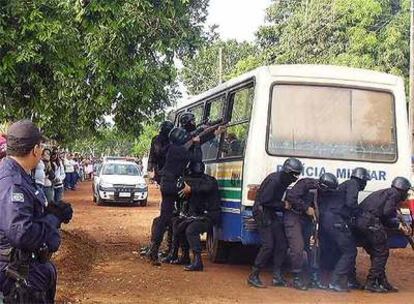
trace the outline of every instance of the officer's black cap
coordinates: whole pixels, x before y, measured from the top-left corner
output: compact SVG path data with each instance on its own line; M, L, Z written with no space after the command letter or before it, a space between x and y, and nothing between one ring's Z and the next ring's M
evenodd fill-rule
M43 136L42 132L40 130L32 121L28 120L21 120L14 123L8 128L7 133L7 144L8 148L15 149L22 149L33 148L37 144L47 141L47 138Z

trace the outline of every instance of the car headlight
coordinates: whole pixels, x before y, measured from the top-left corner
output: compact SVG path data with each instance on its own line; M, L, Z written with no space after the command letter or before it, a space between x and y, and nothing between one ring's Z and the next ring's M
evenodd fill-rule
M100 187L103 188L113 188L113 184L109 183L102 182L101 184L100 182Z
M146 189L147 187L148 186L144 183L139 183L141 184L137 184L136 187L138 189Z

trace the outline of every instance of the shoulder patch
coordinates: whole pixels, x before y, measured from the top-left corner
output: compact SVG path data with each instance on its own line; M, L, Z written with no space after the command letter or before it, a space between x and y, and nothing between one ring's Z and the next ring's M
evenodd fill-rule
M15 192L12 194L12 198L13 202L22 202L26 201L24 199L24 195L23 193Z

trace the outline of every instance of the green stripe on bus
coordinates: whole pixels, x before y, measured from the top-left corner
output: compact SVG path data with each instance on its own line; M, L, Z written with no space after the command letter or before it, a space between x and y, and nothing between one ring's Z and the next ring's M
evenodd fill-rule
M220 190L220 197L226 199L241 199L241 191L237 190L233 191L234 190Z
M241 189L241 180L238 180L237 182L233 180L229 180L219 179L218 182L219 187L240 187Z

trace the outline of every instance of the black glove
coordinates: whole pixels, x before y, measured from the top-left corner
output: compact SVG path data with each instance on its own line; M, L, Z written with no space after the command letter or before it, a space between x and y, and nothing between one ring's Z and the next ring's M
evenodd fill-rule
M56 216L61 222L68 224L72 218L73 214L73 210L70 203L64 202L65 201L60 201L60 202L56 204L56 203L52 202L47 205L46 212L47 212Z

